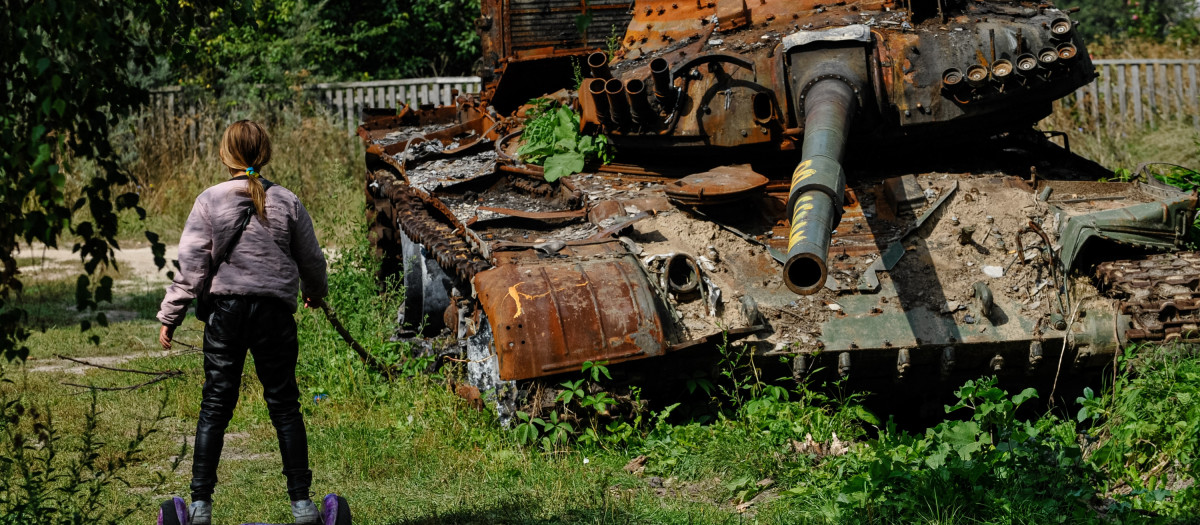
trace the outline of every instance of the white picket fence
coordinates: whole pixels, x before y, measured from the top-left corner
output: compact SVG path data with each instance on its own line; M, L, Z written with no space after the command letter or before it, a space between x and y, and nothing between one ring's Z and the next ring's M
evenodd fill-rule
M1184 122L1190 121L1193 127L1200 128L1200 87L1198 81L1199 60L1151 59L1117 59L1113 60L1093 60L1099 77L1060 102L1078 111L1078 115L1093 126L1103 126L1118 120L1154 127L1164 120L1175 119Z
M363 108L397 108L400 103L416 106L431 105L450 105L453 101L453 93L478 93L482 87L480 77L469 76L465 77L440 77L313 84L303 88L328 107L335 120L345 125L351 134L362 120ZM188 128L188 135L194 144L201 131L198 116L203 109L194 96L189 96L178 86L152 90L148 113L157 117L151 125L161 126L170 120L184 123Z

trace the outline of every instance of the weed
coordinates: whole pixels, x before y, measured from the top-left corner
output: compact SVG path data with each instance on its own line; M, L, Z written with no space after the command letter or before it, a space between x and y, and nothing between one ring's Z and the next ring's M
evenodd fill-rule
M594 137L579 134L579 115L566 106L554 107L549 100L539 99L530 102L536 107L530 114L531 118L526 122L523 134L523 143L517 152L524 161L545 167L544 177L549 182L583 171L585 164L590 161L611 162L613 153L607 137L601 134Z
M1160 181L1167 184L1178 188L1186 192L1193 192L1200 188L1200 171L1186 167L1170 164L1152 164L1147 166L1147 169L1152 171L1148 175L1154 177Z
M620 48L621 44L621 39L624 33L623 27L620 31L615 24L610 27L610 32L605 42L606 46L606 54L610 61L615 58L617 52Z
M1098 395L1088 388L1078 400L1080 407L1077 418L1082 423L1093 423L1087 439L1090 443L1088 460L1106 476L1104 489L1135 509L1152 510L1164 516L1184 516L1190 506L1185 503L1200 494L1195 484L1200 478L1200 443L1195 438L1200 435L1200 365L1194 350L1167 347L1159 348L1130 346L1119 358L1118 367L1122 370L1112 388L1112 395Z
M839 499L845 511L883 521L900 520L929 505L928 498L936 499L938 509L968 509L970 514L1013 515L1015 505L1029 504L1026 519L1039 522L1086 521L1091 511L1085 502L1092 495L1090 472L1074 439L1074 425L1047 415L1033 422L1016 419L1017 408L1036 396L1036 391L1029 388L1011 397L996 385L995 377L966 382L956 393L960 402L945 409L949 415L961 410L970 412L970 419L943 421L920 437L897 431L892 421L855 466L857 473L842 487Z
M583 89L583 84L585 77L583 70L582 59L576 58L571 61L572 67L572 76L574 88L578 91Z
M62 446L64 438L54 421L50 407L36 405L21 389L14 395L5 389L0 389L0 476L0 524L69 524L84 523L107 524L119 523L136 511L136 507L112 508L105 501L119 485L128 484L124 477L129 468L145 460L144 443L162 419L167 400L164 396L148 425L139 424L135 432L118 447L109 446L101 439L97 392L93 389L81 434L67 446ZM166 479L161 470L157 475L157 485L164 483ZM3 377L0 385L14 383Z
M639 392L634 388L629 397L631 409L629 414L616 417L609 411L619 402L600 386L601 378L613 379L604 362L587 361L580 367L584 378L562 382L555 398L555 407L546 418L537 417L525 412L516 413L520 422L514 429L514 434L519 444L526 445L540 443L543 449L548 451L565 445L572 440L578 440L582 445L595 447L618 446L627 446L642 435L639 431L642 419ZM570 421L580 423L579 427L572 425Z

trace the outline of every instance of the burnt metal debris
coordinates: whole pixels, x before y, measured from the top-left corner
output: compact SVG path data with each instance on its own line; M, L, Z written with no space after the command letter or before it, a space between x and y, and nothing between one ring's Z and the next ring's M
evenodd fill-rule
M1130 341L1192 340L1200 308L1200 255L1180 252L1196 211L1197 195L1156 184L1095 181L1096 168L1031 129L1056 100L1095 78L1091 61L1067 14L1046 3L982 0L843 1L803 0L589 0L484 0L476 25L482 36L482 93L456 94L455 105L369 112L358 132L367 147L369 232L388 273L401 273L408 291L401 321L457 337L468 372L463 395L490 398L509 414L529 381L577 371L586 361L653 363L739 339L761 356L778 356L797 378L818 369L869 381L930 382L983 373L1026 377L1056 373L1056 361L1077 371L1102 366ZM622 164L588 165L583 173L546 183L541 167L523 164L516 153L531 98L548 97L580 113L580 132L608 134Z

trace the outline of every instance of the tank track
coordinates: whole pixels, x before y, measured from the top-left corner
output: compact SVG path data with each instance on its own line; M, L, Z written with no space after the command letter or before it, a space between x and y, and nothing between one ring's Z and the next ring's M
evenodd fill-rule
M427 204L411 186L387 174L380 173L375 175L379 196L388 198L391 216L387 222L394 228L399 228L411 241L425 246L443 269L453 272L464 283L469 283L476 273L492 267L470 243L457 228L436 217Z
M1140 259L1120 260L1101 263L1096 270L1101 287L1111 296L1119 300L1119 312L1131 317L1131 327L1127 329L1126 335L1130 341L1162 341L1166 342L1196 339L1200 334L1200 252L1179 252L1151 255Z

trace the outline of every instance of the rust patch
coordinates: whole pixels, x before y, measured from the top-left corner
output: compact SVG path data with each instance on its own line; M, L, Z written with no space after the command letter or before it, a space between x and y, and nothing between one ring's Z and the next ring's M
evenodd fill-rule
M598 245L574 246L563 250L568 259L539 259L532 250L504 253L496 268L475 275L474 285L483 308L492 324L501 377L505 380L527 379L576 370L586 361L606 361L613 363L663 354L668 344L657 298L638 261L618 243L605 243Z
M763 190L769 182L766 177L753 171L748 164L747 165L721 166L705 172L691 175L666 184L665 192L669 199L688 205L707 205L728 203L743 199Z

